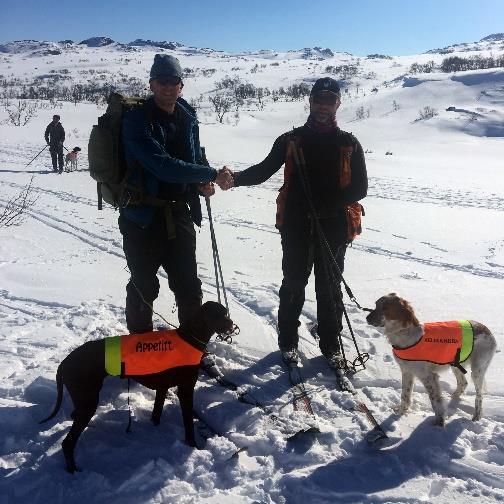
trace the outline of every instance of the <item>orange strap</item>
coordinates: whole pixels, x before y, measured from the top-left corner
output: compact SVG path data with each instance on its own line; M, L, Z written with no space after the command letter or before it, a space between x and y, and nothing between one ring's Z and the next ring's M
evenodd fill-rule
M294 169L293 150L296 145L297 137L292 140L288 141L285 159L284 178L284 182L276 199L277 208L276 217L276 226L279 230L283 224L284 215L290 179Z
M340 188L343 189L347 187L351 182L351 157L354 150L354 146L341 146L340 149Z

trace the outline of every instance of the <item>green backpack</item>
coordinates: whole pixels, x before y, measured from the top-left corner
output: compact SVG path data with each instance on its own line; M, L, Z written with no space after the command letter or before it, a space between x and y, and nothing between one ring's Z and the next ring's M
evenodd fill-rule
M92 178L97 181L98 205L100 211L103 207L103 200L116 208L119 208L124 187L124 183L127 167L124 155L121 136L123 114L130 109L144 105L145 99L137 97L127 97L117 93L112 93L108 99L108 106L104 114L98 118L98 124L93 126L88 145L88 154L89 170Z

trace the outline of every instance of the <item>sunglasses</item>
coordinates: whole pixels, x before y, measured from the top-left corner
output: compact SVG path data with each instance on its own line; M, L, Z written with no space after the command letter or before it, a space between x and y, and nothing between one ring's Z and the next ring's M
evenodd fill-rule
M320 91L312 95L312 100L316 103L322 105L335 105L340 99L339 95L330 91Z
M179 85L182 81L180 77L170 76L163 76L156 78L156 82L161 85L164 86L175 86Z

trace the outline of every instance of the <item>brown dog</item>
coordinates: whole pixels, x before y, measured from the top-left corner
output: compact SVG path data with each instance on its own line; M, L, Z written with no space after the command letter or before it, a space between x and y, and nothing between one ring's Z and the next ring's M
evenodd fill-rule
M482 415L482 392L485 374L496 349L496 341L489 329L482 324L474 321L439 322L427 324L420 324L410 304L395 294L391 293L378 299L375 308L366 318L368 323L376 327L383 327L385 334L392 345L395 359L399 364L402 375L402 387L401 404L397 408L397 413L405 414L410 407L414 380L415 376L421 381L428 393L435 415L435 425L444 425L446 415L439 384L439 373L451 367L458 383L451 399L455 404L467 387L464 365L470 364L472 380L476 391L475 407L473 421L479 420ZM469 334L464 340L462 326ZM460 335L452 336L458 331Z
M140 335L129 335L117 338L109 338L88 342L72 351L59 365L56 377L58 394L56 404L51 415L39 423L43 423L53 418L61 407L64 384L67 388L75 408L72 414L73 423L62 444L67 470L72 473L78 470L74 458L74 450L79 437L95 413L104 379L111 374L131 378L143 385L156 391L156 395L151 418L155 425L159 424L168 388L178 386L177 393L180 403L185 431L185 442L196 448L193 419L193 391L198 378L199 361L213 333L230 334L235 327L222 304L214 302L205 302L190 322L183 324L175 331L162 331ZM148 366L155 358L168 360L159 360L154 373L148 373ZM163 370L163 362L168 362ZM130 342L129 351L126 342Z

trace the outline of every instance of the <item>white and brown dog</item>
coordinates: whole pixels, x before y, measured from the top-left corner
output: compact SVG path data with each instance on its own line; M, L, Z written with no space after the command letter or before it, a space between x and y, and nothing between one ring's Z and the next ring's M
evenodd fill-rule
M395 294L391 293L378 299L375 307L366 318L368 323L376 327L383 327L385 334L392 345L394 356L400 367L402 375L402 389L401 402L396 411L401 414L406 413L410 406L413 387L415 377L421 381L428 393L435 415L435 425L444 426L446 411L442 398L439 382L439 373L447 369L451 365L458 384L452 396L453 404L458 400L467 387L467 381L464 375L466 371L462 366L470 363L472 380L476 391L475 408L472 421L478 421L482 415L482 392L485 374L496 349L496 341L489 329L479 322L468 321L441 322L420 324L410 304Z
M78 153L82 150L78 147L74 147L74 149L73 150L68 152L65 157L65 170L66 172L73 171L77 170L77 163Z

